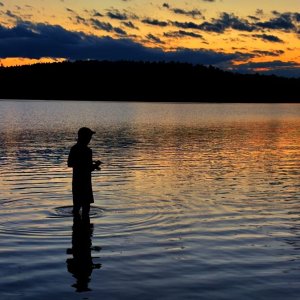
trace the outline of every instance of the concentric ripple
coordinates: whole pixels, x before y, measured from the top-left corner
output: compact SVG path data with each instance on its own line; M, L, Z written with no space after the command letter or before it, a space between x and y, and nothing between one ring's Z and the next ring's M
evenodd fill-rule
M71 206L63 206L61 207L55 207L51 212L49 215L49 218L62 218L73 217L73 212L72 214L73 207ZM94 218L103 216L105 210L95 206L91 206L90 210L90 214L89 214L91 218Z

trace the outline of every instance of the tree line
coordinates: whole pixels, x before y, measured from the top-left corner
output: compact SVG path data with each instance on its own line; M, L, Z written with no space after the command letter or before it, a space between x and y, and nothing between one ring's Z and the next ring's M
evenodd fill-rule
M242 74L221 70L212 66L194 65L186 63L168 62L99 61L81 61L48 63L11 67L0 67L0 99L26 99L77 100L160 101L186 101L219 102L295 102L300 100L299 92L300 78L288 78L271 75L249 74Z

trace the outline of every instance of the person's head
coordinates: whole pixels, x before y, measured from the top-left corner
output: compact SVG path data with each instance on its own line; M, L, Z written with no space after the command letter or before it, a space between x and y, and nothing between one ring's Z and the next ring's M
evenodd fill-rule
M93 134L95 134L95 132L90 129L86 127L83 127L78 130L78 142L82 144L88 145L91 139Z

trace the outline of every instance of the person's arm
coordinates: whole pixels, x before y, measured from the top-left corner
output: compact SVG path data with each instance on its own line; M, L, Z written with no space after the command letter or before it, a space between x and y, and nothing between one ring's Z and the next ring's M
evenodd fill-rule
M68 161L67 163L68 167L72 167L73 169L74 165L74 154L72 149L71 149L68 157Z
M91 154L90 158L91 166L91 171L98 170L100 170L100 167L101 161L97 160L98 161L93 161L92 156L92 151L91 149L90 156Z

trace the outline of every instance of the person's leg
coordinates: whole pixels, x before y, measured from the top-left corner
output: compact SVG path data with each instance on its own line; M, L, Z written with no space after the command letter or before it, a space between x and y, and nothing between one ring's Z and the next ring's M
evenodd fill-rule
M82 215L83 217L87 217L89 216L90 208L90 203L84 203L82 206Z
M75 215L79 214L79 211L81 206L78 200L73 198L73 212L72 210L73 215Z

